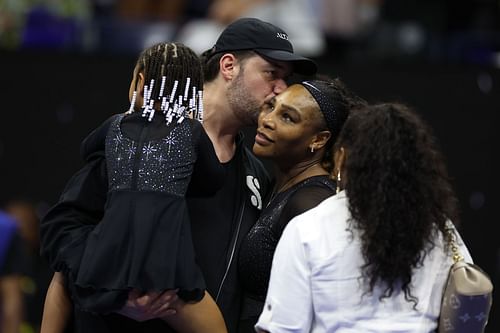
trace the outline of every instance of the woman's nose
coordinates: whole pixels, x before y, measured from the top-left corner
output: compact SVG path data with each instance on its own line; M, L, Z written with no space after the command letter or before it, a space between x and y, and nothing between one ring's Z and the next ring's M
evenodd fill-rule
M262 126L268 128L273 128L274 126L274 122L272 118L272 113L261 112L259 119Z

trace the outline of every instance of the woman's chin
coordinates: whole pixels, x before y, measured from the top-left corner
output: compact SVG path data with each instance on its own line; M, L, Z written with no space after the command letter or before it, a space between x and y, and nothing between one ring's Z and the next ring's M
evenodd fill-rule
M253 152L257 157L264 158L269 157L269 153L267 148L263 146L258 144L259 143L254 143L253 148Z

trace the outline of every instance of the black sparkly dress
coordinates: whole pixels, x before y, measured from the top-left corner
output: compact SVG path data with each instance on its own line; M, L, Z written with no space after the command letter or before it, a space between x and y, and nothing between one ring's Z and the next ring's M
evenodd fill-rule
M82 145L83 154L88 157L95 151L105 149L109 186L104 216L98 225L83 227L77 239L65 249L61 249L63 261L60 266L64 267L71 295L75 305L84 310L104 314L119 309L123 306L131 289L142 291L160 291L179 288L179 296L186 301L202 299L205 289L205 283L200 270L196 263L185 196L194 168L201 169L206 174L204 187L216 190L223 184L223 168L216 156L211 142L198 121L186 119L179 124L166 125L163 117L154 117L150 123L137 112L130 115L115 115L88 136Z
M306 179L284 191L277 194L268 204L257 221L244 240L240 249L238 264L239 277L244 293L244 300L238 332L245 333L255 332L254 327L263 308L268 287L270 276L273 256L279 240L285 227L292 218L316 206L325 199L335 194L336 183L327 176L315 176Z

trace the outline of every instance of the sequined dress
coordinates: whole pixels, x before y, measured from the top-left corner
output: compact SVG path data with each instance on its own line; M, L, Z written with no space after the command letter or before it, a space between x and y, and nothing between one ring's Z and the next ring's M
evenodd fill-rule
M106 160L109 184L104 216L98 225L86 229L80 240L74 242L67 251L65 265L73 302L83 310L100 313L109 313L123 306L131 289L142 291L160 291L179 288L179 296L187 301L200 299L204 296L205 284L201 272L195 260L185 196L195 165L207 173L207 181L214 189L222 185L223 171L208 137L199 122L188 119L179 124L166 125L161 117L155 117L151 123L134 112L131 116L115 115L85 140L83 149L89 154L105 145ZM210 165L198 166L197 158L203 155L203 161L210 161Z
M313 176L298 183L286 190L277 194L267 205L259 218L242 243L239 254L238 268L240 281L245 295L239 328L239 332L255 332L254 326L263 308L269 281L273 256L277 245L283 231L290 220L294 217L316 206L322 201L335 193L335 182L327 176Z

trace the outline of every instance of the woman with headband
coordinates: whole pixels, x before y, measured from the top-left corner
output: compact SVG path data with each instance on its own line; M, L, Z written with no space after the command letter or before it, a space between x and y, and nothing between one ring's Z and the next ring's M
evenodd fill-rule
M257 324L258 332L284 333L299 332L437 332L444 287L453 261L451 246L463 256L466 262L473 262L470 254L453 224L458 222L457 200L447 173L445 162L430 128L416 113L406 106L398 103L385 103L353 110L336 141L334 148L335 172L342 176L337 183L340 193L325 200L316 207L290 221L276 249L265 306ZM462 317L469 328L455 327L445 320L438 332L482 332L476 323L483 322L485 313L467 306L467 314ZM450 297L451 307L460 307L459 298ZM450 245L449 237L455 234L456 244Z
M259 219L247 235L239 252L239 275L244 295L244 300L241 311L239 332L255 332L254 326L263 307L270 274L273 255L279 239L287 223L294 217L314 207L327 198L335 194L336 185L333 173L333 156L332 147L351 109L357 106L364 105L364 101L349 91L339 79L306 81L289 87L282 93L268 101L263 107L259 116L257 133L253 149L255 155L269 160L273 163L275 179L274 189L268 198Z

